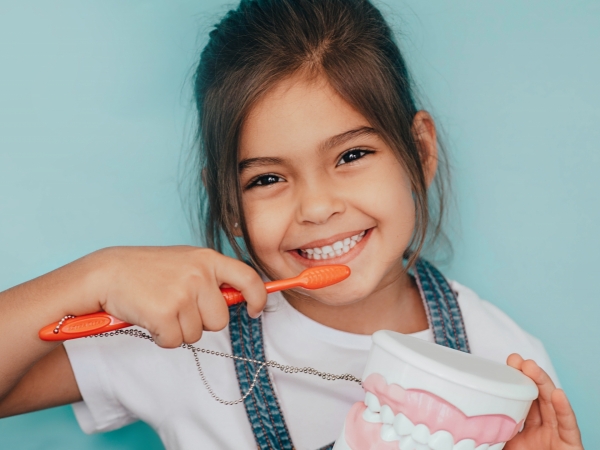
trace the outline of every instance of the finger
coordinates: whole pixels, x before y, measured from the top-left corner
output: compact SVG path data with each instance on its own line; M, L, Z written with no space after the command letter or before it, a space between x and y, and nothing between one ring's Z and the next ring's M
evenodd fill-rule
M226 327L229 321L229 311L226 303L220 290L214 286L212 287L208 287L199 293L198 302L198 307L200 311L203 329L210 331L219 331Z
M152 323L159 323L160 325L156 327L151 326L145 327L151 334L156 344L164 348L177 348L183 341L181 328L176 316L174 316L170 319L166 320L163 315Z
M241 292L247 302L248 314L254 318L258 317L266 305L267 297L266 289L263 281L254 269L242 262L234 259L223 256L221 262L215 266L215 274L219 284L226 283Z
M581 436L577 423L576 417L574 412L567 397L562 389L555 389L552 395L552 403L556 412L558 432L561 440L570 445L582 445Z
M518 370L521 370L521 367L524 360L519 354L515 353L512 354L507 357L507 365L508 365Z
M524 426L526 428L538 427L542 424L539 405L539 403L537 399L533 401L525 421ZM521 371L524 360L518 353L514 353L509 355L507 359L507 365Z
M178 319L180 326L183 342L190 344L197 342L202 336L203 325L199 309L197 303L194 301L187 301L181 308L178 314Z
M538 427L542 425L542 420L539 406L539 402L536 398L532 403L531 407L524 424L524 428L533 428Z
M522 365L522 372L533 380L537 385L539 392L539 396L538 397L541 419L544 425L548 425L555 428L557 424L557 419L551 399L552 392L555 390L555 386L553 382L546 372L542 369L532 360L525 360Z

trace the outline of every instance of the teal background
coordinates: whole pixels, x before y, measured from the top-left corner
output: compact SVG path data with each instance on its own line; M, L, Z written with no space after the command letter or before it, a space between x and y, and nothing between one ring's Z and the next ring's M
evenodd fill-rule
M600 445L598 374L600 370L597 275L600 270L598 228L600 113L600 3L592 0L534 1L388 0L381 10L402 34L401 43L429 107L443 130L452 157L456 206L449 229L456 253L445 272L499 306L545 344L575 410L588 448ZM189 77L210 28L233 3L209 0L0 1L0 291L32 278L97 249L109 245L170 245L196 242L187 221L189 206L185 199L186 156L191 146L194 119ZM160 441L148 427L139 423L108 434L87 436L77 426L70 406L0 420L0 449L161 449Z

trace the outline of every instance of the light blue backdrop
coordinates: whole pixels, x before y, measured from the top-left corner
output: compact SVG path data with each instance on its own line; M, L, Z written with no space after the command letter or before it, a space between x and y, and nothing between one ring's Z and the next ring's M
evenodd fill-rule
M457 206L452 225L456 253L446 272L498 305L545 344L578 415L587 448L600 445L598 374L600 370L597 275L600 271L598 228L600 113L600 4L593 0L534 1L388 0L383 11L403 34L402 45L431 110L445 131L453 161ZM209 29L233 3L203 0L0 1L0 291L34 277L106 245L168 245L194 242L178 192L194 127L189 77ZM69 407L0 420L0 448L162 449L159 439L143 424L103 435L87 436L80 431Z

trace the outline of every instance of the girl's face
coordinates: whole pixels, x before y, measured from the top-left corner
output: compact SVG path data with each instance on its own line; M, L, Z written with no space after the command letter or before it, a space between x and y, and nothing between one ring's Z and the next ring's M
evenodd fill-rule
M411 238L415 223L415 209L408 177L393 151L378 135L363 116L347 103L322 78L311 83L299 75L281 82L255 105L244 124L240 138L239 163L244 212L251 242L258 257L278 279L296 276L306 268L329 264L345 264L351 268L352 274L347 280L328 288L303 293L325 304L339 305L357 302L380 290L390 287L403 277L402 256Z

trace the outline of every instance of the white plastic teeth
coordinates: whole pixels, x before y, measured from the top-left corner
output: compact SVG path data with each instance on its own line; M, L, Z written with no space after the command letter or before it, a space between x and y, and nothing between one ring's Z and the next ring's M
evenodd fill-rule
M353 236L333 243L333 244L320 247L301 249L300 250L301 255L307 259L324 260L342 255L350 251L357 243L361 241L367 231L363 231L360 233Z
M402 413L394 415L393 410L387 405L381 405L378 398L374 394L367 392L364 403L367 407L363 414L363 420L372 423L381 423L380 438L387 442L398 441L398 450L500 450L504 447L505 443L475 445L475 441L471 439L464 439L456 443L452 434L442 429L432 434L426 424L413 424L411 420Z

